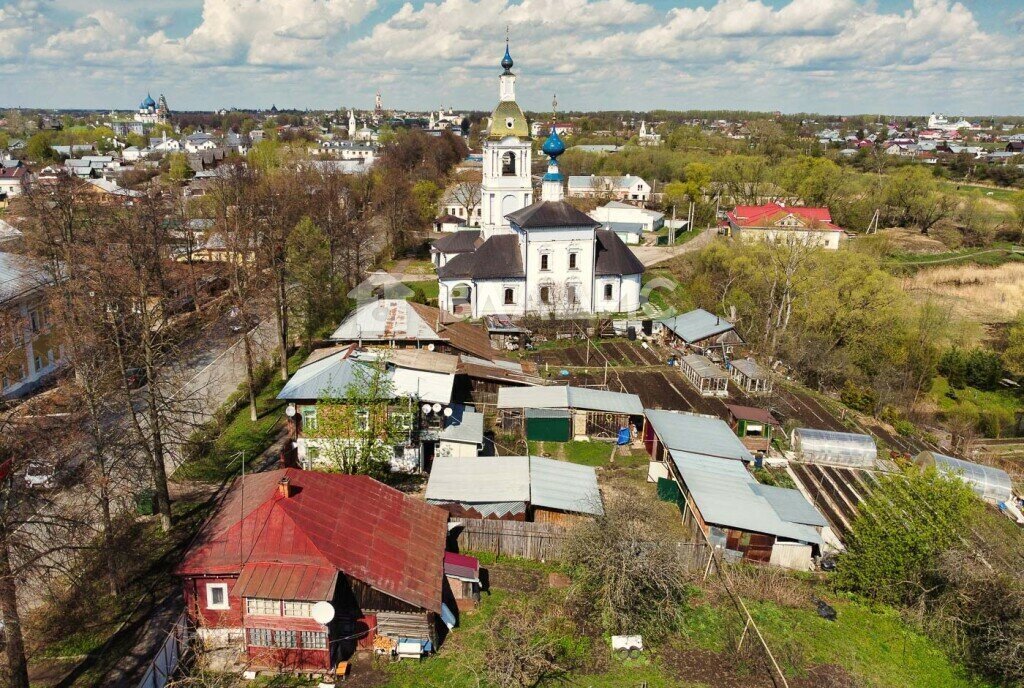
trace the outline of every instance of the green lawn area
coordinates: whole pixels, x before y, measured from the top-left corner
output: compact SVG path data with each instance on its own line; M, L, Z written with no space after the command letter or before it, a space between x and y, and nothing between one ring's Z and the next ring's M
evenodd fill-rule
M947 191L956 193L961 196L970 197L990 198L997 201L1010 202L1016 193L1021 193L1022 189L1010 188L992 188L981 186L951 182L945 182L943 185Z
M439 284L436 278L419 281L404 282L403 284L415 292L409 297L412 298L417 294L421 294L431 305L436 305L439 293Z
M666 268L654 268L647 270L644 274L642 291L647 291L647 299L650 304L662 312L673 310L680 313L692 310L694 303L687 286L675 276L671 270Z
M213 441L201 443L193 456L178 468L173 477L177 480L194 480L202 482L220 483L241 470L240 462L235 459L244 451L247 466L254 466L260 454L272 444L284 422L284 402L275 398L285 384L274 370L269 381L257 395L258 420L254 423L250 420L248 405L242 392L241 408L234 412ZM289 370L292 374L306 357L306 352L298 352L289 359ZM210 432L217 432L218 428L211 425Z
M435 269L433 263L428 259L422 259L418 260L414 260L404 267L404 274L411 274L429 276L435 274Z
M529 441L529 450L532 455L542 456L549 455L553 458L587 466L598 467L610 466L612 452L615 447L614 443L602 441L580 441L558 442ZM647 453L642 450L633 450L628 447L620 447L616 453L615 460L615 465L619 466L632 467L648 463Z
M957 415L980 422L979 431L985 436L1008 436L1012 432L1015 415L1024 405L1024 394L1007 389L988 391L981 390L971 387L960 389L952 389L945 377L936 376L927 397L935 406L941 415Z

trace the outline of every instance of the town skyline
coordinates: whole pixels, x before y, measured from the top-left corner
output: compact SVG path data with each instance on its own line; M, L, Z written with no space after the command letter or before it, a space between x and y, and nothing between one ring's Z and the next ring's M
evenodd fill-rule
M435 4L340 0L322 3L245 0L251 7L235 7L222 0L147 3L143 8L117 0L87 4L74 0L16 0L0 10L0 74L5 84L0 107L130 110L146 92L166 94L173 109L206 111L224 108L369 109L379 89L388 109L429 110L448 104L471 111L489 109L496 61L508 27L517 73L529 80L520 97L525 110L546 111L555 92L563 109L576 111L709 109L851 114L879 112L899 116L938 112L1011 116L1024 112L1024 99L1011 78L1024 64L1024 12L1002 4L924 0L869 3L847 0L772 2L730 0L686 2L677 7L659 1L576 0L566 3L447 0Z

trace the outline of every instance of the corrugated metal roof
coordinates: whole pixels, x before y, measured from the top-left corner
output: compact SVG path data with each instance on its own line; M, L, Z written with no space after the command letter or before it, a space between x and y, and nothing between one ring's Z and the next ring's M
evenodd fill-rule
M751 487L757 493L766 499L782 520L805 525L823 527L829 524L823 516L804 496L799 490L755 483Z
M40 269L27 258L21 255L4 252L0 252L0 303L17 297L49 283L49 280Z
M716 379L728 378L728 374L724 371L713 364L710 360L703 356L698 354L688 354L681 357L682 362L697 373L701 378L707 378Z
M484 415L478 412L459 410L465 407L455 407L447 425L439 435L439 440L477 444L482 444L484 436Z
M781 518L769 501L756 491L757 482L740 463L681 451L670 451L671 457L702 517L707 523L751 532L764 533L813 544L821 544L820 535L810 526L786 521Z
M408 339L441 341L441 337L437 333L434 328L435 323L429 323L421 317L408 301L401 299L384 299L367 302L361 305L344 320L335 332L331 335L331 339L340 341Z
M445 575L454 577L465 580L478 581L480 567L478 558L468 556L452 552L446 552L444 558Z
M448 513L364 476L330 474L294 469L284 469L247 475L235 482L221 506L204 527L176 571L180 575L239 574L245 565L256 563L281 563L334 568L395 598L424 609L440 612ZM278 482L286 476L290 481L292 496L285 498L279 494Z
M426 402L448 404L450 403L455 379L454 375L396 367L391 372L395 396L411 396Z
M435 501L470 503L505 502L529 502L530 495L529 457L523 456L508 457L436 457L429 476L425 494L426 499Z
M756 407L727 404L726 407L736 419L751 421L778 426L780 424L768 410Z
M497 408L564 408L640 415L644 412L642 403L638 395L611 391L569 386L537 386L535 387L503 387L498 390Z
M284 600L319 601L332 601L338 573L334 568L308 565L261 562L244 566L232 590L232 596Z
M661 441L667 448L715 457L749 461L754 458L725 422L720 419L674 411L649 409L644 413Z
M725 332L734 329L733 325L726 320L702 309L698 309L686 313L659 321L687 343L694 343Z
M603 513L603 509L595 470L591 467L541 457L533 456L530 461L531 504L534 506L570 512L599 515Z

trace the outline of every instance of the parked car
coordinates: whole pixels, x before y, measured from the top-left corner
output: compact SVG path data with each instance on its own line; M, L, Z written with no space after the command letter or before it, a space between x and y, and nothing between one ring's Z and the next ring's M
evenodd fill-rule
M57 483L56 468L51 465L36 462L32 462L27 465L24 475L25 485L31 489L41 489L50 490L56 487Z

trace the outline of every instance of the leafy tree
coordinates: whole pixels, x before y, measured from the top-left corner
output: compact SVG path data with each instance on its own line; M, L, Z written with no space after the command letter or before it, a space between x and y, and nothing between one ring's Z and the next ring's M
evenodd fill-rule
M288 273L295 283L295 293L290 304L293 314L300 325L305 345L310 348L313 338L324 325L329 322L337 309L339 299L336 293L324 293L331 290L331 278L332 260L329 238L310 218L304 217L287 238L286 261L288 265Z
M183 182L192 177L194 173L188 163L187 155L182 152L174 152L168 155L168 177L171 181L178 182Z
M417 206L419 218L423 223L429 223L438 213L437 204L441 194L441 189L437 184L430 180L419 180L413 186L411 192Z
M258 142L251 148L247 156L249 164L258 172L266 172L275 169L280 166L281 158L280 144L276 138L276 130L274 130L275 136Z
M392 407L395 395L393 382L388 372L386 359L382 357L370 363L357 363L354 367L354 378L344 389L331 391L316 403L316 428L307 436L317 440L320 460L330 471L349 474L365 474L380 479L388 477L394 445L404 443L411 429L416 412L416 399L409 398L399 402L403 407Z
M44 132L37 132L28 141L26 145L26 153L29 159L38 162L48 162L58 160L57 152L51 147L51 139L48 133Z
M981 504L967 485L957 477L947 477L932 468L923 471L911 467L903 475L885 475L863 503L846 542L847 549L839 559L837 582L841 588L887 603L912 603L924 594L926 577L936 568L941 554L960 542L963 533Z

